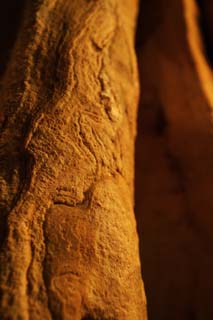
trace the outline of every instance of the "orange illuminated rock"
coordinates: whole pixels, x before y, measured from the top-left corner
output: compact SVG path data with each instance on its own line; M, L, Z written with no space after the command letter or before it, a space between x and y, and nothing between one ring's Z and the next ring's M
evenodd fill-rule
M85 1L47 0L35 4L27 2L18 36L3 81L1 96L1 181L1 216L0 227L1 231L0 286L1 292L0 319L68 319L72 320L89 319L146 320L146 306L138 253L138 242L133 207L134 144L136 115L138 96L138 81L134 50L134 35L137 5L136 1Z

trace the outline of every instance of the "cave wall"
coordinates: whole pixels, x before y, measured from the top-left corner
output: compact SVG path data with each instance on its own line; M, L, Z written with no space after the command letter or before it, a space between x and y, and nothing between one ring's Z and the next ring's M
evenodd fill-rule
M212 252L213 205L212 190L213 173L212 169L213 157L212 140L213 136L212 123L213 82L209 58L200 28L200 17L199 8L194 1L153 1L143 1L141 5L140 28L137 39L139 65L141 81L141 96L138 120L138 136L136 146L136 213L141 241L141 258L148 304L149 319L197 319L201 320L213 318L211 295L213 284L212 269L213 263Z
M0 101L1 106L0 127L0 303L0 320L54 319L75 320L108 320L112 319L133 320L146 320L146 301L140 267L137 230L133 207L134 195L134 146L139 89L137 65L134 47L134 38L138 6L137 1L106 0L102 1L74 0L41 0L37 1L26 1L20 25L8 49L8 57L4 63L4 72L1 80Z
M211 296L213 285L212 269L213 265L212 251L213 201L211 190L213 176L212 125L213 89L212 80L213 8L211 0L142 0L136 40L141 87L141 95L138 116L138 135L136 145L136 172L135 176L136 196L135 208L139 232L142 269L148 303L149 320L211 320L213 316ZM109 10L109 6L104 7L106 14L98 7L97 12L99 29L93 30L97 37L95 41L88 40L88 51L82 51L80 55L88 56L85 63L79 59L79 75L83 69L86 75L88 63L93 65L96 74L100 53L110 39L100 40L115 16L117 33L109 49L111 57L108 65L111 79L119 93L124 120L115 139L109 143L113 150L122 145L116 156L102 145L99 160L101 166L112 158L116 166L109 173L106 165L103 174L114 176L113 181L101 177L98 185L87 189L85 193L73 191L73 185L78 184L76 170L73 176L68 165L51 186L52 199L48 194L43 204L45 215L39 208L42 202L38 195L38 207L28 198L27 208L18 209L22 216L27 212L37 217L33 226L30 216L27 222L30 226L26 234L17 241L17 232L21 232L12 217L10 225L14 232L8 242L5 232L5 219L1 219L0 242L8 249L1 258L1 299L1 318L21 316L28 318L26 305L28 304L32 319L55 316L64 318L101 319L114 316L120 319L146 319L145 298L139 272L139 263L137 255L137 239L132 211L133 147L138 86L133 45L133 34L137 3L112 1L117 9ZM69 24L70 10L66 11L61 0L58 7L60 14L56 16L49 3L48 10L42 7L27 8L33 18L36 11L39 18L31 42L37 39L26 53L24 47L30 43L27 34L33 21L21 14L24 1L10 1L3 4L0 14L0 77L7 73L1 84L4 96L0 116L3 129L7 127L5 119L20 107L19 97L26 97L19 113L13 117L3 144L15 133L10 129L18 123L16 134L21 134L24 144L18 142L15 148L7 145L0 166L5 170L10 192L10 200L16 199L19 180L17 173L24 173L21 178L26 178L25 169L32 165L34 172L39 168L30 163L31 156L22 157L32 147L25 148L31 136L31 124L37 136L39 130L44 132L50 124L58 125L58 112L54 120L45 111L46 98L54 105L59 94L64 103L62 97L66 91L61 82L72 65L67 49L69 41L60 37ZM18 74L18 80L23 82L24 68L18 73L20 61L31 62L31 73L28 79L28 95L18 82L13 82L14 74ZM88 162L95 167L87 130L81 138L85 146L80 145L88 161L83 166L83 174L88 171ZM103 83L103 103L108 118L103 117L103 123L116 120L116 114L112 115ZM27 293L20 289L18 268L22 276L25 261L29 268L27 275ZM84 95L87 80L80 77L83 91L76 91L75 103L82 99L82 105L90 105ZM45 112L33 121L33 113L24 119L29 106L34 111L37 104L43 105ZM93 207L102 205L101 213L104 217L104 224L91 213L91 202ZM80 170L82 162L74 161L69 152L65 162ZM16 251L21 252L23 243L27 244L27 262L16 255ZM122 222L121 209L131 214L123 225L118 224L118 216ZM5 285L3 267L11 272L5 276L12 282ZM67 131L68 140L77 134L76 128L72 128L71 132ZM102 124L98 129L99 143L104 137ZM115 216L112 220L113 227L106 221L113 210ZM81 266L83 271L79 273L79 255L85 259ZM91 170L87 183L95 177L97 172ZM49 26L41 39L40 32L44 25ZM115 311L122 296L121 310L115 315ZM91 1L81 1L82 6L93 6ZM115 236L120 246L118 252L113 240ZM118 175L124 175L128 181L127 186ZM70 255L71 246L81 248ZM87 273L93 260L93 269L89 278ZM57 257L67 262L59 266ZM81 218L85 211L89 211L88 218ZM23 30L23 37L17 38L19 30ZM69 270L71 262L78 270ZM126 303L128 312L124 312L122 303ZM91 93L95 101L97 97L94 89ZM48 30L56 28L53 37ZM7 203L5 212L9 212L11 206ZM80 54L75 50L74 56L77 60ZM35 142L33 151L35 156L37 147ZM45 50L44 39L49 39ZM125 276L120 280L120 269ZM8 109L7 117L1 112ZM91 120L84 114L84 121ZM1 209L5 210L5 198ZM57 218L62 225L58 229ZM131 226L132 233L125 232ZM93 52L94 56L89 57L88 52ZM93 220L97 228L94 233ZM91 144L96 148L95 139ZM73 302L68 302L71 294ZM93 116L98 117L92 108ZM80 274L84 274L79 283ZM84 292L85 282L88 288ZM93 288L98 288L100 295ZM55 66L59 58L60 64ZM106 308L110 300L111 306ZM65 18L66 24L61 23Z

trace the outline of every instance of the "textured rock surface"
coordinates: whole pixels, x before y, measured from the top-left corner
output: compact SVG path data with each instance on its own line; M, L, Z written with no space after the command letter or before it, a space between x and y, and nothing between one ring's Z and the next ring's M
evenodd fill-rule
M137 6L136 1L124 1L48 0L35 2L26 1L26 7L14 49L2 82L1 99L1 141L0 182L1 192L0 243L1 247L0 266L0 288L1 292L0 319L73 319L101 319L146 320L146 304L141 276L135 220L133 212L133 161L138 83L134 51L134 34Z
M136 192L136 210L142 243L143 274L148 304L148 314L150 320L180 320L213 320L212 298L213 280L212 272L213 262L212 254L213 240L212 232L213 226L213 203L212 190L213 172L212 168L213 158L213 127L212 120L213 84L212 73L204 55L204 51L197 24L198 12L195 4L192 0L178 1L144 1L142 8L142 28L145 32L142 36L139 60L141 65L141 105L139 117L139 129L137 145Z

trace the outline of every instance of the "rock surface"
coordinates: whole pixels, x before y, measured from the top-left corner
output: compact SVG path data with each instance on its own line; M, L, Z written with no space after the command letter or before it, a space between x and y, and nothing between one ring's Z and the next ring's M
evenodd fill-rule
M14 48L2 81L1 98L1 145L0 178L1 196L0 243L1 247L0 264L0 319L12 319L67 319L77 320L96 319L146 320L146 302L141 278L136 227L133 209L134 142L138 91L138 80L134 49L134 35L137 7L136 1L45 0L27 2Z
M213 260L212 256L213 238L213 203L212 190L213 172L212 168L213 158L213 150L212 146L213 136L212 112L213 108L213 81L212 72L206 58L203 42L198 26L198 19L199 13L195 2L191 0L180 1L152 0L144 3L144 12L142 7L142 29L145 22L139 58L141 74L141 102L139 116L138 137L136 151L136 211L141 240L141 253L144 278L148 304L148 315L150 320L190 320L213 320L212 297L213 279L212 272Z

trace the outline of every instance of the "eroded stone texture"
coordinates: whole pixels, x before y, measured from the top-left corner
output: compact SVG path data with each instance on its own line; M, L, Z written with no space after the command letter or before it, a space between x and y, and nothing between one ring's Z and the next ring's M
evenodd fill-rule
M137 6L136 1L85 1L48 0L35 2L27 2L23 20L8 68L4 77L1 95L1 199L1 240L0 275L1 300L0 319L101 319L146 320L146 304L140 272L137 235L133 210L133 163L136 109L138 94L138 83L134 51L134 34Z
M212 235L213 223L212 215L213 209L212 187L213 175L212 165L213 161L213 150L212 146L213 136L212 112L213 102L213 82L212 73L205 56L202 41L197 22L199 13L195 2L191 0L179 1L153 1L143 7L148 9L143 15L144 19L152 27L146 27L147 32L142 38L142 45L139 57L141 68L141 109L139 117L139 132L137 144L137 157L136 210L142 242L143 273L145 282L150 320L184 319L209 320L213 318L212 303L212 293L213 283L212 270L213 262L212 255L213 239ZM158 15L156 20L156 11Z

